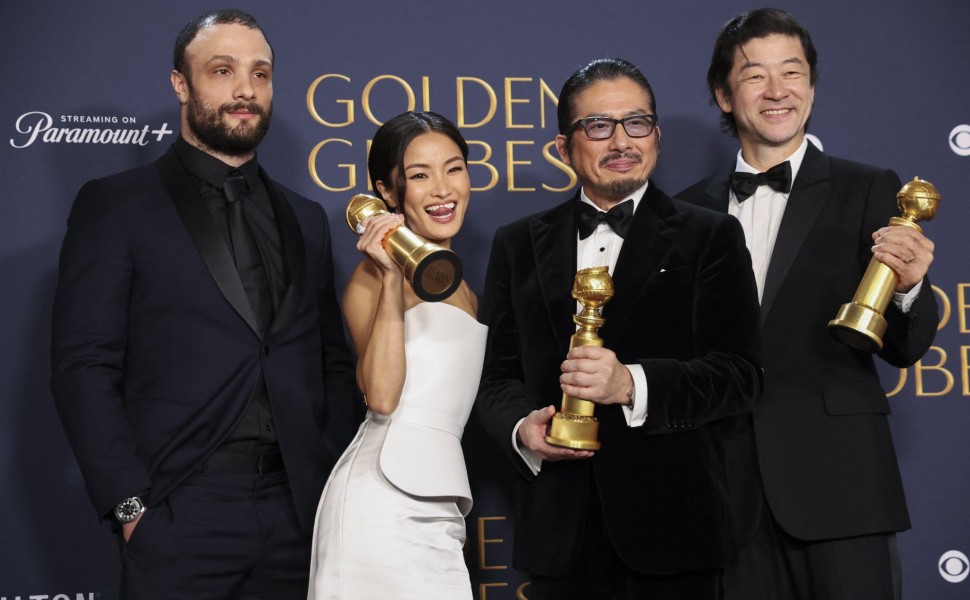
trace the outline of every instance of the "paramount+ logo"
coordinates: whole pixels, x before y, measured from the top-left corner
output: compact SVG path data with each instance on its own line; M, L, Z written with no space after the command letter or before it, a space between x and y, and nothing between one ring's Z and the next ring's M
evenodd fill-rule
M953 128L949 135L949 144L952 151L959 156L970 156L970 124L961 124Z
M19 149L28 148L36 143L61 144L94 144L131 145L144 146L153 141L162 142L164 137L175 133L166 122L159 126L138 123L137 118L132 116L102 115L60 115L56 117L41 111L32 111L21 114L14 124L14 136L9 139L10 146Z

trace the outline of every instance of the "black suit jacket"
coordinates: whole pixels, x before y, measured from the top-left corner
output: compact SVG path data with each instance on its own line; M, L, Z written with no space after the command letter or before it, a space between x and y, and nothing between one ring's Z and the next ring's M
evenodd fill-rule
M792 188L768 268L762 302L765 387L753 413L759 468L737 469L750 477L736 480L739 497L760 497L759 470L769 506L780 525L795 538L807 540L832 539L870 533L905 530L910 524L888 422L890 408L876 372L873 356L838 342L827 332L827 323L835 317L841 305L850 302L871 259L872 233L899 214L894 198L901 184L893 172L827 156L810 143ZM895 367L907 367L919 359L931 345L938 322L936 301L927 279L908 315L891 305L885 315L889 324L880 356ZM678 197L720 211L728 211L728 175L726 171L686 189ZM752 533L756 520L752 509L743 518Z
M149 489L150 505L158 504L218 446L242 414L260 376L264 375L289 482L302 523L309 530L320 491L338 452L351 436L354 381L352 356L346 344L334 287L330 236L326 215L320 206L273 182L261 171L275 211L289 284L267 336L261 337L228 248L190 175L172 149L155 163L84 184L74 203L61 253L60 272L53 314L52 347L52 390L59 413L77 457L89 493L99 514L106 515L121 499Z
M654 574L721 567L729 551L730 525L724 505L726 493L721 448L721 428L750 411L760 384L757 296L740 226L735 220L670 199L651 182L637 210L613 272L615 296L604 308L605 325L598 332L623 363L643 365L648 385L648 419L644 426L630 428L617 405L596 408L603 448L590 460L547 462L534 478L510 445L514 424L534 409L560 402L559 375L575 326L576 301L570 296L576 271L577 235L572 201L498 229L486 276L481 317L490 328L482 381L476 405L480 419L523 475L516 484L514 560L515 568L536 575L562 575L572 568L578 558L593 477L610 539L625 564L640 572Z

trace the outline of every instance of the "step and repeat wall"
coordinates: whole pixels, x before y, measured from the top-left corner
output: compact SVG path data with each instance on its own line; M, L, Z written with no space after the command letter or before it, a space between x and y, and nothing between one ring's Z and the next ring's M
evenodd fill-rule
M325 207L333 225L338 284L342 288L359 257L342 215L351 195L368 191L366 159L369 141L379 124L408 109L434 110L454 120L469 142L473 201L455 248L465 263L467 281L480 295L491 237L499 225L560 202L575 190L575 178L555 153L557 95L572 70L595 57L620 56L638 64L653 84L664 137L654 182L670 194L734 160L737 141L718 131L719 111L708 102L705 75L714 38L724 21L756 5L731 0L594 2L495 0L489 2L289 1L237 3L259 20L275 49L273 124L257 155L269 174ZM43 0L0 4L0 42L6 86L0 109L0 545L0 599L118 599L118 545L88 501L77 466L54 410L49 387L49 331L58 253L72 199L83 182L156 159L179 133L178 105L169 82L173 42L181 26L211 6L185 0L127 2ZM967 265L970 176L970 8L967 0L867 0L778 2L810 29L819 53L819 78L810 130L815 141L833 155L893 168L904 182L918 176L932 182L943 195L937 218L923 226L937 248L931 275L943 318L933 348L914 368L882 370L893 413L891 420L914 527L899 536L907 597L938 600L970 597L967 557L970 553L970 269ZM476 504L468 520L467 558L477 599L528 598L527 578L511 568L511 468L472 419L464 441Z

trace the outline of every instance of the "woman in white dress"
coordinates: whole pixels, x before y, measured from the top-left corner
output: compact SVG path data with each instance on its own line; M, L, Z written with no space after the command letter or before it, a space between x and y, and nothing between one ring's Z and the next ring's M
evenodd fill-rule
M473 596L462 552L465 539L464 519L471 507L471 493L459 442L478 388L487 329L476 321L477 299L464 280L450 298L434 303L420 301L382 245L387 234L402 224L429 241L448 248L460 228L468 206L471 187L467 170L468 147L454 124L436 114L409 112L390 120L375 133L368 163L372 184L392 213L367 218L357 247L366 257L352 273L342 304L358 358L357 378L368 407L367 417L330 476L319 505L315 529L309 599L468 600Z

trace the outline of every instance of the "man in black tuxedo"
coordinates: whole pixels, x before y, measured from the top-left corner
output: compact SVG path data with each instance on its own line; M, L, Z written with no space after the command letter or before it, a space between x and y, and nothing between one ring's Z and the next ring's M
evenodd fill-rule
M256 148L270 124L274 53L254 18L238 10L221 10L200 16L181 31L176 41L172 85L181 105L181 136L156 163L84 184L72 209L63 246L53 317L52 386L56 404L98 515L120 522L125 598L306 598L312 522L317 500L336 455L353 433L354 364L346 342L335 292L328 221L321 207L272 181L256 162Z
M764 349L765 386L753 414L756 455L751 444L738 442L728 456L736 521L740 523L741 560L724 572L727 599L866 599L900 598L900 578L894 533L910 526L888 422L889 406L870 354L840 343L825 330L843 304L850 301L873 255L899 275L895 298L885 316L889 326L879 356L897 368L914 364L930 346L938 324L937 307L926 274L933 257L933 244L914 228L885 226L897 212L895 197L901 183L893 172L835 158L820 151L805 138L815 90L817 54L808 32L789 14L778 9L758 9L731 19L717 38L708 76L711 97L721 109L724 127L739 138L741 150L731 169L695 184L677 197L736 216L744 228L760 294Z
M530 599L662 598L695 600L718 597L720 570L731 551L721 447L724 434L751 410L760 382L757 298L740 226L729 217L668 198L650 179L659 153L660 134L653 91L638 68L622 59L601 59L584 66L567 80L560 95L556 143L561 158L575 170L582 189L564 204L500 228L495 235L485 283L481 319L490 327L483 376L476 405L480 419L523 475L516 480L514 566L531 575ZM577 269L608 265L616 293L602 311L606 321L599 331L606 347L582 346L568 350L578 303L570 296ZM563 392L596 403L602 448L595 452L551 446L543 439Z

